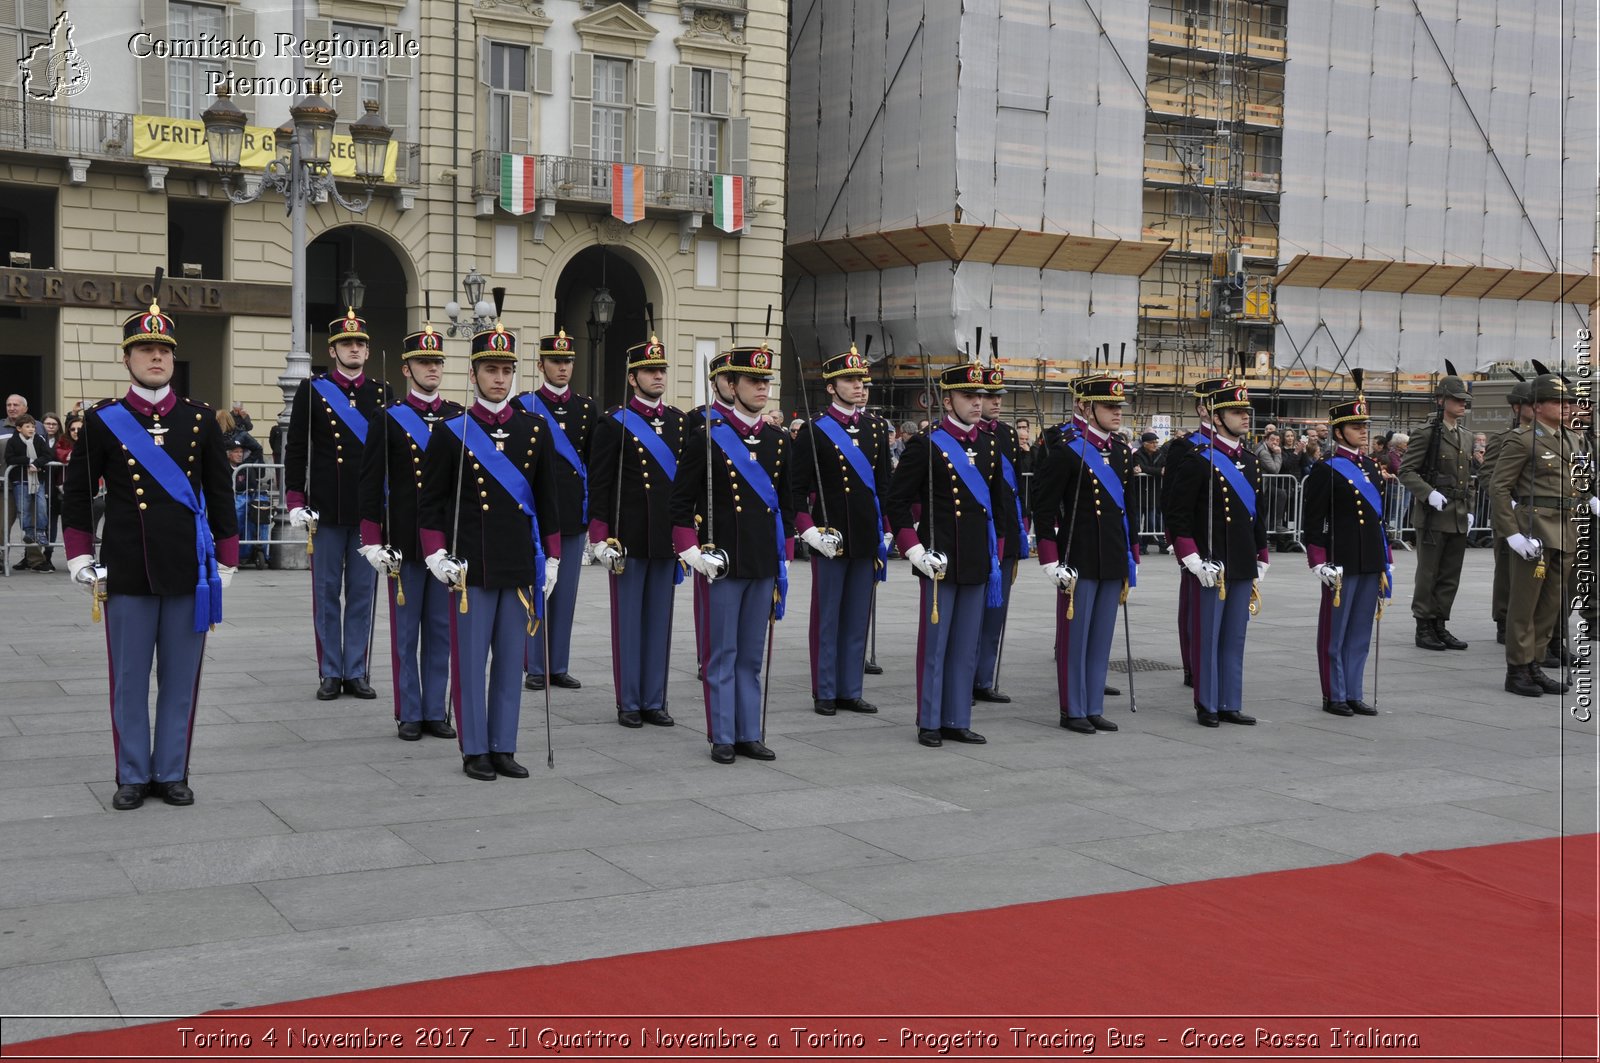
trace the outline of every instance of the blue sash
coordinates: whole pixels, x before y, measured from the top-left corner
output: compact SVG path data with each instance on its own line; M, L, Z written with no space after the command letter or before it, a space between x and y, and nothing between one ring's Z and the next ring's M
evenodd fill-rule
M637 412L628 407L623 407L613 412L612 416L629 433L636 437L650 455L662 469L669 481L675 480L677 465L676 459L661 437Z
M367 437L368 423L365 417L355 406L351 405L351 398L325 377L318 377L311 381L313 387L333 411L338 418L356 437L364 445Z
M874 472L864 452L832 416L825 413L813 423L839 450L868 490L874 505L874 531L878 561L875 576L878 582L886 582L887 574L888 547L883 544L881 508L877 493ZM816 488L820 492L823 486L819 483Z
M771 478L759 461L751 459L755 456L741 441L737 433L722 419L713 424L708 422L711 436L743 480L754 490L758 498L772 511L775 524L774 532L778 559L777 598L775 605L775 618L782 619L784 615L788 582L785 569L786 561L786 545L780 501ZM715 502L709 497L706 502L709 509Z
M177 502L191 510L195 517L195 544L197 564L197 584L195 589L194 630L201 634L222 620L222 588L215 556L215 545L208 521L204 499L196 493L187 476L165 450L154 443L149 433L122 404L105 405L100 411L101 420L135 460L154 477L158 485Z
M586 468L570 439L543 402L534 391L518 399L525 410L544 419L551 430L556 451L578 474L582 487L582 502L581 511L583 524L588 524L588 480Z
M1191 444L1198 448L1208 444L1209 438L1203 430L1198 429L1186 437Z
M1031 556L1028 548L1024 514L1014 466L1010 459L1003 452L1000 456L1002 476L1012 493L1017 515L1018 532L1020 539L1020 559L1027 559Z
M940 426L929 433L930 442L941 451L963 484L985 512L990 560L990 571L987 583L986 606L999 607L1004 602L1001 572L998 557L997 537L992 511L992 497L987 482L978 472L965 450ZM930 497L928 518L930 522L935 518L932 509L933 501Z
M431 439L431 430L427 424L408 403L402 401L391 407L389 412L416 445L420 451L425 452Z
M1079 449L1078 454L1085 468L1092 474L1120 512L1128 551L1128 583L1130 587L1136 586L1136 566L1132 550L1132 541L1128 526L1123 483L1099 449L1085 439Z
M1381 523L1383 519L1384 512L1381 494L1361 467L1347 458L1337 455L1326 460L1333 471L1344 476L1351 481L1362 497L1374 511ZM1393 579L1391 550L1385 537L1386 561L1385 571L1387 585L1382 597L1393 598Z
M497 448L479 423L468 414L444 422L482 466L517 503L522 512L529 517L534 554L534 563L539 593L534 596L535 617L543 618L545 597L542 592L545 579L545 558L532 488L517 467Z
M1231 460L1224 455L1220 455L1214 444L1206 446L1206 455L1212 466L1217 469L1245 506L1250 518L1254 521L1257 511L1257 500L1254 490Z

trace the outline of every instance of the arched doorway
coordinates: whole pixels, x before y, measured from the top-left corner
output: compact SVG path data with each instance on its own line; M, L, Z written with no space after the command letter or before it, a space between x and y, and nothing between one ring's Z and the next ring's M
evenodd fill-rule
M576 339L580 354L575 369L573 385L582 394L594 396L604 408L615 405L624 398L627 349L649 340L650 328L646 310L647 293L639 274L626 257L604 244L580 251L563 270L556 289L556 325ZM592 315L595 296L604 287L616 302L612 322L602 337Z
M405 267L388 241L361 225L343 225L325 231L307 248L307 316L310 333L309 348L314 372L328 365L326 337L328 323L346 312L342 285L353 273L364 290L357 312L367 323L372 354L368 364L368 375L388 382L398 393L401 389L400 346L407 329L409 286Z

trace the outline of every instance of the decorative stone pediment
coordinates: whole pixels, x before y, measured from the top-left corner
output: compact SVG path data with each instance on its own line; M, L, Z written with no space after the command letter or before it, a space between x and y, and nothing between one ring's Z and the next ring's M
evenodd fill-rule
M642 59L650 42L657 36L657 30L625 3L618 2L577 20L573 25L581 38L583 51Z
M474 17L479 26L493 32L491 24L502 24L508 26L528 27L534 30L534 45L542 44L544 33L554 22L545 12L543 0L476 0Z

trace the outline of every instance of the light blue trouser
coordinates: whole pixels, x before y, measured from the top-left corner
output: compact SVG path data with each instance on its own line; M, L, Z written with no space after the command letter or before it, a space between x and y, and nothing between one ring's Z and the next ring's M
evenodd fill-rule
M1226 601L1219 600L1218 589L1196 586L1193 593L1198 602L1200 622L1195 657L1194 687L1196 704L1211 712L1242 710L1243 665L1252 581L1248 580L1228 580Z
M673 616L675 559L629 559L625 560L623 574L611 576L613 678L619 712L665 708Z
M319 524L313 542L314 547L311 559L313 591L313 617L321 677L347 679L367 678L371 674L367 657L376 591L377 574L360 555L359 527Z
M980 637L979 651L975 668L974 681L975 689L988 689L992 686L999 657L1001 639L1008 615L1012 584L1016 575L1017 559L1001 560L1002 604L996 607L986 607Z
M918 639L918 726L923 729L968 728L971 721L973 684L978 652L978 639L986 610L986 585L982 583L959 585L947 580L938 581L938 624L931 623L932 601L931 580L918 576L921 586L921 620Z
M761 673L765 652L765 641L775 585L774 579L738 579L729 577L713 582L707 590L702 654L708 738L715 746L762 740L761 699Z
M568 673L573 623L585 545L585 535L581 534L561 537L562 560L555 588L545 604L545 623L549 625L550 675ZM545 675L544 649L545 632L542 628L537 634L527 637L525 670L532 675Z
M395 718L400 721L444 720L446 716L446 698L450 664L450 589L431 576L422 562L404 561L401 567L398 585L404 589L405 605L397 604L397 580L387 579L391 624L391 653L394 682Z
M872 601L875 560L871 558L826 558L814 553L812 559L813 587L809 634L813 697L828 700L858 698L862 696L867 631Z
M104 618L110 668L110 696L118 785L185 781L206 633L194 631L195 595L167 596L112 594L105 600ZM156 669L157 691L153 750L149 714L149 680L153 661Z
M1342 581L1340 606L1333 607L1333 588L1323 587L1317 641L1320 679L1324 698L1336 702L1360 699L1363 691L1365 666L1370 647L1370 641L1382 573L1345 575Z
M1057 662L1060 716L1076 718L1102 715L1110 652L1114 637L1123 581L1078 579L1074 591L1072 620L1066 619L1067 595L1057 594L1057 643L1066 647L1066 652L1059 654Z
M529 614L515 588L492 590L467 587L468 611L461 614L454 595L450 609L452 669L454 678L452 700L462 753L469 756L495 752L513 753L516 749L522 687L522 663Z

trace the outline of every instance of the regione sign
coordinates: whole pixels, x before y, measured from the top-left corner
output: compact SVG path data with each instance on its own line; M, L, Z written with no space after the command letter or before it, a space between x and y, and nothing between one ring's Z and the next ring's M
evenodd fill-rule
M134 156L143 159L173 161L209 167L211 163L202 121L139 114L134 116ZM243 170L263 170L276 158L276 130L263 127L246 126L239 164ZM332 140L331 165L334 177L356 178L353 140L347 135L335 135ZM395 181L398 144L390 142L384 168L384 182Z

